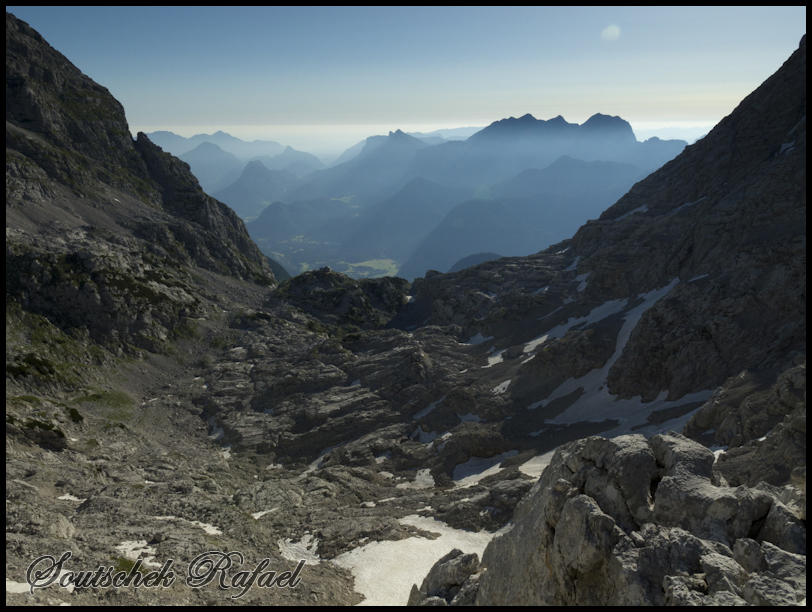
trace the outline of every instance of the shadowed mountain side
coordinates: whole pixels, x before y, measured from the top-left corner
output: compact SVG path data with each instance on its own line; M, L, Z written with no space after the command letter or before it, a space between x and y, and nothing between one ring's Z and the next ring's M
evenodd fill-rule
M487 252L483 253L478 253L462 258L449 268L448 273L457 272L466 268L486 262L502 258L502 256L496 253L490 253Z
M322 224L347 215L351 209L350 205L340 200L311 200L291 203L274 202L265 208L258 218L247 224L248 230L260 246L273 244L274 242L293 239L309 232Z
M586 162L566 156L562 156L545 169L527 169L516 176L491 186L490 193L491 197L525 197L537 194L565 191L601 190L624 187L628 190L634 182L643 178L645 174L637 166L617 162L601 161Z
M250 239L242 221L226 205L204 194L186 163L162 151L141 132L133 142L122 106L102 87L96 84L46 43L34 30L7 13L6 64L7 68L6 209L7 241L7 298L65 328L76 327L95 340L108 343L120 351L136 347L154 351L161 350L169 332L198 311L200 288L191 285L191 269L267 284L274 280L265 257Z
M238 170L242 165L237 157L225 151L215 144L208 142L204 142L178 157L189 164L192 172L198 180L204 191L210 193L228 173Z
M537 252L573 233L587 218L594 218L626 192L626 186L598 192L594 191L540 194L530 198L507 198L469 201L455 207L416 249L414 253L398 271L398 275L409 280L425 275L427 270L447 270L461 258L474 253L489 251L501 253L505 256L526 255Z
M455 206L472 195L465 190L447 188L418 177L409 182L403 189L393 196L369 207L355 219L355 228L341 247L340 252L347 261L361 261L379 259L405 260L428 234Z
M314 173L308 177L310 181L292 194L293 200L305 200L321 198L338 198L352 195L382 193L395 193L406 181L406 170L412 162L416 151L429 145L398 130L385 137L367 140L367 144L358 156L345 163Z
M282 153L273 157L265 155L256 157L251 161L257 160L262 162L268 169L275 170L288 170L298 176L302 176L307 173L325 168L324 164L316 156L306 152L299 151L289 146Z
M504 180L528 168L544 168L563 155L587 161L604 160L628 163L651 170L656 169L680 153L687 143L683 141L662 141L658 139L646 144L637 142L629 124L618 117L595 115L582 125L568 123L560 116L548 121L538 120L528 114L518 119L512 118L497 121L462 142L447 143L419 151L409 175L422 176L448 186L479 186Z
M284 152L285 147L277 142L256 140L247 142L221 131L211 134L200 134L187 138L165 131L159 131L146 134L154 142L166 150L177 156L192 150L200 144L206 142L215 144L225 151L233 154L243 163L262 155L275 156Z
M252 161L246 165L237 181L224 189L216 192L212 195L229 206L241 217L246 220L256 218L272 202L283 201L289 193L301 184L295 175L286 170L270 170L260 161Z

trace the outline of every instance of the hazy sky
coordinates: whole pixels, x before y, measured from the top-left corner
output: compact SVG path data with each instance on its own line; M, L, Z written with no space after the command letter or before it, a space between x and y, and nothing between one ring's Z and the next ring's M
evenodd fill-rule
M670 8L551 8L547 7L403 8L278 7L250 8L6 7L11 12L28 23L86 74L107 88L124 105L132 131L170 130L185 136L221 129L243 139L271 139L316 153L345 148L369 135L399 129L414 131L487 124L498 119L530 113L542 120L562 114L567 121L581 123L598 112L628 119L640 138L672 128L713 126L779 67L797 47L806 27L806 7Z

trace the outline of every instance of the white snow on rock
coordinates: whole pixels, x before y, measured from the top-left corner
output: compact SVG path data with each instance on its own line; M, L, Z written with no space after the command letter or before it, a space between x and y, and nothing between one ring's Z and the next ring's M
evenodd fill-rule
M509 379L501 383L492 389L493 394L499 394L504 393L507 389L512 379Z
M486 546L496 534L484 530L477 533L454 529L441 521L416 515L410 515L398 520L402 524L412 526L441 535L433 540L421 537L412 537L397 541L372 542L337 556L332 562L351 571L355 579L355 590L367 597L360 605L366 606L387 605L405 605L413 584L420 585L435 562L456 547L466 553L477 553L481 559Z
M553 328L544 334L526 343L523 352L530 353L549 340L562 338L570 329L576 326L586 325L597 322L614 314L621 312L628 302L625 298L624 299L608 301L592 310L589 314L584 317L575 318L571 317L568 321Z
M81 499L69 494L65 494L63 495L58 497L57 499L62 500L73 501L82 503L86 501L86 499Z
M125 541L114 547L121 552L125 558L134 561L142 557L142 566L155 567L159 568L163 565L154 560L155 548L147 545L147 540L141 540L137 541Z
M222 535L222 531L220 529L213 525L201 522L196 520L190 521L181 517L170 516L154 516L153 518L157 520L175 520L182 521L201 528L209 535Z
M424 417L434 410L437 406L439 404L445 399L446 395L443 396L443 397L436 401L430 404L424 409L412 417L415 421Z
M462 344L472 345L476 345L494 338L495 336L483 337L480 331L474 336L470 337L469 340Z
M457 488L466 488L474 485L485 477L498 473L504 468L499 467L503 460L518 454L518 451L512 450L490 458L472 457L467 461L456 466L453 473L452 478Z
M690 394L674 401L666 401L667 392L663 391L654 401L644 403L640 396L627 400L619 399L608 391L607 374L620 356L628 341L634 328L647 310L679 284L679 278L675 278L663 288L638 295L644 301L624 314L625 322L618 335L615 352L602 368L592 370L579 379L571 378L564 382L545 399L530 405L529 410L545 405L556 399L580 391L580 397L562 413L546 423L560 425L588 421L602 421L610 418L621 422L618 426L601 434L607 438L623 434L634 432L649 436L666 429L678 429L690 418L691 412L677 419L668 420L667 425L647 425L647 418L654 411L707 400L712 390L705 390ZM530 435L540 433L543 429Z
M402 489L419 489L434 488L435 482L430 473L430 469L423 469L418 470L414 481L397 484L395 488Z
M575 280L580 283L577 289L577 292L583 292L587 288L588 284L586 280L592 272L587 272L576 277Z
M276 507L269 510L265 510L254 513L252 513L252 517L257 520L266 514L273 512L279 509L280 508Z
M536 479L539 479L544 470L550 463L555 452L555 449L554 449L546 453L537 456L531 459L519 466L519 470L525 474Z
M209 438L216 441L224 436L224 430L217 427L217 421L216 416L212 416L206 421L212 429L211 433L209 434Z
M467 422L471 421L476 422L483 422L483 419L477 415L472 413L468 413L464 415L458 415L462 423L463 422Z
M578 263L581 257L582 256L576 256L575 260L573 261L571 265L564 269L564 271L572 271L576 270L577 266ZM562 253L564 252L563 250Z
M419 425L414 432L409 436L413 439L417 439L421 444L428 444L433 442L439 435L435 431L429 432L424 431Z
M320 468L323 461L323 457L329 453L336 448L342 445L338 444L327 448L321 451L313 462L310 463L308 469L303 472L300 477L303 477L313 472L317 469Z
M320 563L321 559L317 552L319 540L307 532L298 543L289 538L285 539L279 539L277 542L282 557L288 560L298 562L304 559L306 565L316 565Z
M489 368L499 363L503 363L503 353L508 349L503 349L496 352L491 355L487 359L489 363L481 368Z
M668 212L666 216L672 215L682 210L692 206L704 200L708 196L704 196L698 200L679 206L679 207Z
M649 207L645 204L636 208L614 219L615 222L619 221L633 214L647 212Z

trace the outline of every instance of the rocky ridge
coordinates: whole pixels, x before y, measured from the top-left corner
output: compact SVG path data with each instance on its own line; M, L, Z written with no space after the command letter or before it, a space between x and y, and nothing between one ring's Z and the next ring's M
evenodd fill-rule
M805 118L795 117L795 145L781 147L791 112L764 129L778 155L719 156L722 164L752 166L741 175L765 196L758 199L743 184L735 202L720 194L714 205L736 208L718 242L725 248L683 266L667 263L717 210L679 203L688 196L680 160L688 154L707 156L709 166L726 141L689 151L632 190L639 196L674 184L674 206L645 212L630 193L609 217L584 227L573 240L531 257L494 260L452 275L432 275L412 285L397 279L358 282L324 269L276 285L229 209L199 191L185 166L143 138L124 140L129 173L107 184L100 170L115 151L82 157L90 170L81 175L72 141L22 127L21 110L7 128L7 210L7 580L21 583L28 563L39 554L74 551L76 567L176 559L179 573L203 550L240 550L249 565L269 557L273 568L292 569L300 557L307 560L298 589L251 589L242 603L351 604L371 596L346 560L371 545L437 540L440 524L489 534L514 522L482 557L484 571L469 554L445 556L424 586L412 591L412 603L522 600L522 586L500 593L495 576L526 560L499 552L529 524L561 528L554 576L541 576L556 602L576 602L584 585L603 593L619 563L628 602L697 602L734 596L749 601L796 601L802 595L800 533L805 543L805 300L795 288L805 281L805 199ZM225 603L233 592L185 587L181 581L170 589L44 589L32 595L7 589L8 603ZM104 93L22 23L7 14L7 64L44 56L59 91L81 85L103 101ZM679 333L681 322L712 315L724 300L727 309L707 332L720 355L730 341L734 358L693 371L685 366L706 348L704 332ZM71 107L38 92L29 104L54 125L68 125ZM759 338L742 312L763 301L778 310ZM711 451L668 430L688 422L687 435L731 447L714 465ZM795 55L773 87L805 83L805 45L802 66ZM663 254L639 247L647 229L675 236ZM789 240L756 240L747 223L760 219ZM540 483L526 462L560 447ZM657 564L692 532L675 573ZM669 496L691 492L697 499L677 516L667 512ZM634 559L652 560L650 573L634 575ZM806 85L786 91L786 105L796 104ZM642 362L645 355L666 371L654 377ZM44 161L52 149L62 156L58 172ZM729 529L723 518L733 508L744 512ZM593 526L598 542L579 537L584 524ZM717 522L704 522L707 503L717 510ZM737 135L754 127L731 119ZM756 260L760 276L743 273ZM601 396L597 411L584 400ZM567 387L577 375L585 386ZM614 439L586 438L603 432ZM777 184L782 197L768 197Z

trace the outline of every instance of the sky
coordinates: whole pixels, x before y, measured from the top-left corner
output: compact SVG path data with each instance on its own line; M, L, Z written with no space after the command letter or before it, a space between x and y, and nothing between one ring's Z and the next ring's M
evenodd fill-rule
M541 120L561 115L569 122L582 123L595 113L618 115L631 123L638 137L700 137L781 66L798 45L806 26L806 7L562 7L7 7L8 11L27 22L83 72L108 89L124 105L132 132L167 130L186 136L222 130L240 138L272 140L320 155L334 155L366 137L394 130L430 132L435 129L486 125L503 118L530 114Z

